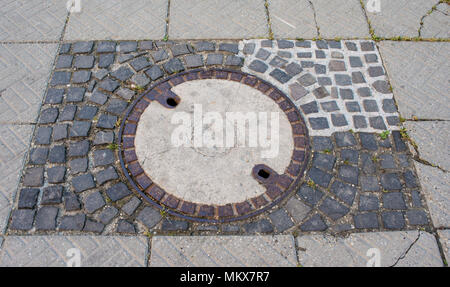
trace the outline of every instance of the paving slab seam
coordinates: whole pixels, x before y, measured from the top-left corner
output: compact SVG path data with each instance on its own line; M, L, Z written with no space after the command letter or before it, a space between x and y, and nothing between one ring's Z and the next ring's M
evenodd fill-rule
M152 245L153 237L151 234L147 234L145 235L148 239L148 246L146 260L146 266L149 267L150 267L151 263Z
M441 238L438 232L438 231L443 230L447 230L444 228L434 229L433 235L435 236L436 240L439 250L441 257L445 267L447 267L449 266L443 245L443 240L446 240L443 238Z

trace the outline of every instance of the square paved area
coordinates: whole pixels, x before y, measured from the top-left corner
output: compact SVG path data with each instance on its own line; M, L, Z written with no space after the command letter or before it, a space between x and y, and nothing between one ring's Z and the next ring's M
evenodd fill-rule
M295 267L297 263L296 255L294 251L294 238L291 236L264 236L252 237L238 236L216 237L197 237L193 236L183 237L161 237L157 236L152 239L153 250L150 260L150 266L157 267L171 266L186 267L204 266L215 267L225 266L236 267Z
M379 0L380 6L380 11L375 11L371 12L368 6L370 1L364 0L366 7L367 15L370 21L376 35L387 38L398 36L413 37L419 36L419 30L421 26L422 17L426 16L427 14L438 1L432 0L397 0L393 1L389 0Z
M35 0L31 1L25 0L20 0L16 1L3 1L0 10L0 41L59 41L68 13L66 6L66 1L54 0Z
M45 90L51 71L57 48L57 44L0 44L0 52L1 56L0 67L0 124L9 123L32 123L36 121Z
M271 0L269 3L269 11L271 19L271 27L275 38L301 38L308 39L318 37L313 5L307 0L293 0L281 1Z
M380 0L380 11L371 11L368 0L340 0L260 0L226 1L136 0L81 0L81 11L67 12L65 0L4 1L0 13L0 266L65 266L74 260L73 252L80 251L81 266L361 266L374 263L374 248L380 251L380 266L443 266L449 261L450 205L448 143L449 4L428 0ZM302 185L276 208L248 220L227 224L210 224L187 221L158 211L126 185L114 151L122 112L145 88L181 70L191 70L200 67L242 70L265 79L288 95L307 120L313 150ZM409 36L416 41L402 41Z
M172 0L170 3L169 39L236 39L262 37L268 37L268 31L267 18L263 0L252 0L242 1L232 0L228 1L212 0L194 0L190 1L176 0Z
M92 0L88 1L82 1L82 13L71 13L64 38L66 40L115 39L113 40L142 39L162 39L165 34L165 27L167 12L167 0Z

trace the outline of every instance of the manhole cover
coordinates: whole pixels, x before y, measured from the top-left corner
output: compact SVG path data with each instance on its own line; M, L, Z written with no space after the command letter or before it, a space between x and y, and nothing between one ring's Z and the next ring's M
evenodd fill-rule
M307 131L301 115L289 99L272 85L256 77L240 72L217 69L189 71L175 75L155 85L141 96L131 105L121 126L119 137L121 141L120 159L125 175L133 186L146 200L171 214L198 221L221 222L243 219L261 212L278 203L296 187L306 166L309 150Z

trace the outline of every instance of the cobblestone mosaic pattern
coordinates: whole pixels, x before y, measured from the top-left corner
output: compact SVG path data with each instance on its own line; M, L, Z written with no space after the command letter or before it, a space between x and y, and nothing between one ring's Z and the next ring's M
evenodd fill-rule
M370 41L296 41L280 40L276 41L264 40L248 40L241 43L241 55L245 57L244 71L253 73L272 83L281 90L290 95L292 99L304 114L311 135L317 135L330 136L333 131L342 131L381 132L385 130L398 130L400 124L396 104L381 61L380 55L374 42Z
M244 70L273 82L296 102L307 119L311 132L317 131L313 118L324 118L328 125L336 124L337 113L325 112L337 105L347 120L346 102L355 102L362 111L358 113L367 123L388 125L388 115L396 116L396 111L382 101L392 99L376 50L372 42L329 42L259 41L240 43L229 41L181 43L177 42L125 41L74 42L62 44L33 138L30 154L25 166L15 205L8 226L8 232L12 234L43 234L66 233L127 234L151 232L169 234L173 232L195 234L236 234L306 232L326 230L335 232L348 231L400 230L429 226L429 219L408 150L399 132L394 131L384 140L374 133L331 132L331 128L327 128L328 137L317 132L310 142L313 153L304 180L294 193L273 209L247 220L226 224L195 223L172 216L149 205L135 192L122 173L118 155L118 133L125 112L132 102L152 84L162 81L172 74L199 68L224 68L237 71L241 69L246 57ZM294 50L298 53L311 53L309 60L285 63L286 56ZM338 98L332 97L332 85L320 85L315 81L329 81L337 87ZM361 109L368 109L374 103L382 116L376 117ZM321 112L307 113L309 102L314 102ZM268 52L266 60L257 62L255 54ZM255 72L256 66L266 67L271 71ZM277 56L273 55L274 48L266 47L269 43L279 48ZM358 75L362 76L368 82L357 84ZM337 56L332 59L318 60L323 52L326 57ZM378 63L369 66L363 61L374 61ZM350 121L342 130L354 127ZM343 99L351 93L354 100ZM361 66L359 71L350 64Z

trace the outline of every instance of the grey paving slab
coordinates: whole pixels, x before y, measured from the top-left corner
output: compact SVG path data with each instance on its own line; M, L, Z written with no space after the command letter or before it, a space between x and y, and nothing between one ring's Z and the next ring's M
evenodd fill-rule
M404 123L404 125L407 129L409 135L417 144L419 148L420 156L423 159L448 171L450 171L450 147L448 143L450 142L450 123L447 121L433 121L413 122L409 121Z
M338 238L327 235L311 235L301 236L297 238L297 244L299 261L302 266L309 267L365 267L369 263L375 262L375 256L371 249L375 248L379 250L379 266L407 266L411 267L416 266L443 266L443 264L435 237L431 234L420 231L399 231L397 232L384 232L352 234L348 237L344 238Z
M75 259L71 249L75 248L79 250L80 260L80 266L84 267L93 266L97 267L128 266L146 266L146 260L148 249L148 238L143 236L138 237L114 236L7 236L0 252L0 266L17 266L62 267L67 266Z
M377 36L388 38L398 36L417 37L422 17L439 1L431 0L397 0L393 1L389 0L380 0L380 12L372 11L367 7L369 0L364 0L366 8L367 15Z
M23 164L24 156L28 148L33 128L31 125L0 125L0 208L0 234L3 234L13 202L13 198L18 185Z
M368 24L364 15L364 12L360 3L359 0L337 0L333 1L323 0L310 0L315 10L318 27L320 28L320 33L323 38L332 39L337 37L350 38L361 38L370 36L369 31Z
M71 13L64 38L66 40L94 40L113 39L117 40L158 39L163 39L165 32L167 9L167 0L91 0L89 1L82 1L82 9L80 13Z
M57 44L0 44L0 123L26 123L35 122L50 73L57 49Z
M170 4L169 39L232 39L262 37L268 37L268 30L267 19L263 0L252 0L242 1L232 0L228 1L212 0L193 0L189 1L177 0L171 0Z
M423 19L423 24L421 30L421 38L450 38L449 11L448 4L443 3L439 5L437 9ZM439 7L443 7L441 11Z
M269 3L269 13L271 20L271 27L275 38L299 38L310 39L318 36L317 33L317 28L315 24L314 11L309 1L305 0L298 1L296 0L275 1L271 0Z
M397 102L401 115L406 118L412 118L414 115L421 119L450 119L450 102L449 98L450 92L450 87L448 84L448 76L450 69L450 55L449 51L450 47L450 43L440 42L441 43L421 42L400 42L384 41L379 43L380 51L385 63L387 70L394 92L394 96Z
M450 230L438 230L439 240L443 249L444 255L448 264L449 260L450 262Z
M151 252L150 266L181 266L185 267L202 266L250 266L254 267L261 266L297 266L295 250L294 239L291 235L280 235L278 236L176 236L153 236Z
M439 228L445 227L446 228L450 227L450 176L448 172L444 172L437 168L428 166L417 162L415 162L417 172L431 215L432 220L434 227Z
M0 41L55 41L59 40L68 14L66 7L66 1L54 0L36 0L32 1L22 0L16 1L2 1L0 8Z

